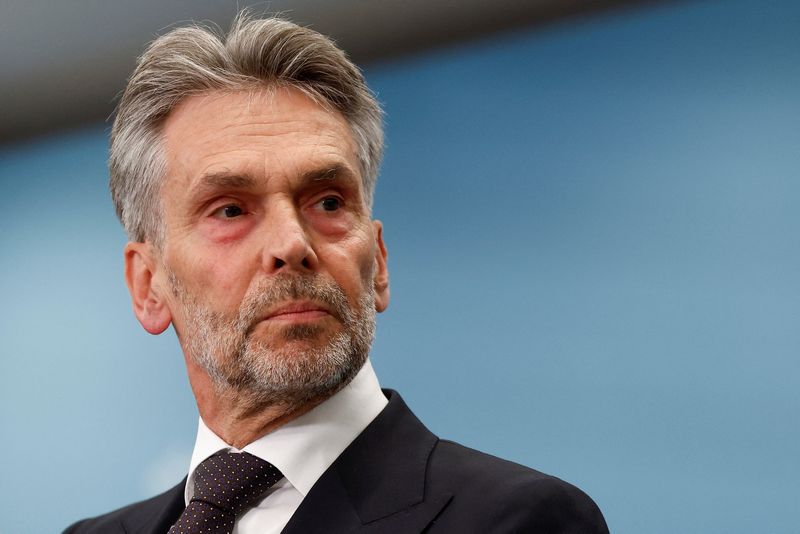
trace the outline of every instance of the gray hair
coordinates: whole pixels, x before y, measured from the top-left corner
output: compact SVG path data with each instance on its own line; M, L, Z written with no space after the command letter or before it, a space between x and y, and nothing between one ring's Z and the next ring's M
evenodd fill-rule
M149 238L159 245L164 238L160 193L166 169L161 132L163 124L170 112L188 96L214 90L235 90L281 86L297 88L319 104L341 113L349 125L356 144L366 204L370 210L383 150L382 110L359 70L331 40L315 31L279 18L254 19L242 12L236 19L227 35L199 26L176 28L153 41L139 59L118 106L112 130L109 162L111 195L119 218L131 240L142 242Z

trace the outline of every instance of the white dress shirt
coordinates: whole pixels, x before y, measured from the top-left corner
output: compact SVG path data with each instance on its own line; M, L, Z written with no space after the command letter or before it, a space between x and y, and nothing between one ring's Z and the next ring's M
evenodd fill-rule
M369 359L349 385L308 412L238 450L228 444L207 427L203 420L199 420L197 437L191 461L185 492L185 500L188 504L194 492L194 472L202 461L219 451L247 452L268 461L280 470L284 477L270 489L260 502L237 519L232 534L276 534L281 532L314 484L344 450L380 412L388 402L382 392L371 364Z

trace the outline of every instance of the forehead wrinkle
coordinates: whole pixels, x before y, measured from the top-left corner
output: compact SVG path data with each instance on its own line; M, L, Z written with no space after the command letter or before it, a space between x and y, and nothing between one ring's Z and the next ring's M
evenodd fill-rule
M223 127L221 131L233 130L233 135L244 137L262 137L267 138L285 136L315 136L323 138L339 139L341 133L348 131L336 122L331 123L308 118L275 120L271 117L265 117L262 121L234 122Z
M279 167L294 167L294 173L288 168L274 170L277 174L301 176L308 170L329 169L339 164L338 175L349 174L360 181L360 170L352 134L345 120L339 113L315 105L304 105L301 109L280 105L271 98L260 105L255 95L249 94L244 108L222 101L227 95L218 93L187 102L166 124L167 143L177 156L175 163L184 169L176 174L189 178L190 189L195 190L204 185L213 187L230 186L245 187L244 183L204 183L195 178L203 173L192 172L192 168L205 167L207 171L221 170L228 175L247 175L258 178L261 172L251 173L266 164L267 168L280 161ZM310 149L303 161L282 158L282 149L302 144ZM186 152L201 153L199 160L186 156Z

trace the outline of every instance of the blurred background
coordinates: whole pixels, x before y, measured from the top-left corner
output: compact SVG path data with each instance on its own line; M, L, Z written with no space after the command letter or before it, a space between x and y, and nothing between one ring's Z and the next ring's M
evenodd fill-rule
M386 110L388 148L375 202L375 215L384 221L392 284L392 305L381 317L372 359L383 385L398 389L418 416L440 435L559 476L581 487L599 503L613 533L799 533L800 479L800 175L800 3L790 0L622 1L276 0L255 9L277 11L334 37L360 64ZM238 3L211 1L33 1L0 3L0 385L0 534L58 532L77 518L95 515L166 489L186 475L198 418L174 333L149 337L134 319L122 277L124 236L107 193L107 136L116 96L146 43L179 23L197 19L228 26Z

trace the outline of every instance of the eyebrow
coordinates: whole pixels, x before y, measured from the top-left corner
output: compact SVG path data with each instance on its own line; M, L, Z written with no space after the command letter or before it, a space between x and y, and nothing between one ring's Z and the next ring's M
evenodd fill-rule
M302 181L307 182L334 181L340 178L351 179L357 178L355 174L347 164L337 163L331 166L316 169L303 173L302 177Z
M258 181L249 176L225 171L208 172L201 176L197 183L191 189L195 195L218 190L233 189L238 190L255 189L258 185ZM347 181L358 181L357 176L349 166L343 163L336 163L329 166L322 167L305 172L301 176L301 181L305 183L316 182L336 181L341 179Z
M238 174L233 174L226 171L220 171L205 174L201 177L197 184L193 189L198 190L233 189L247 189L256 187L256 181L250 177Z

